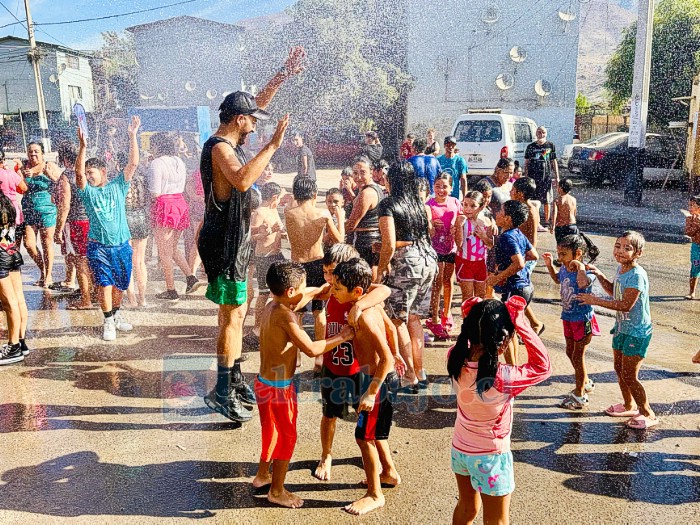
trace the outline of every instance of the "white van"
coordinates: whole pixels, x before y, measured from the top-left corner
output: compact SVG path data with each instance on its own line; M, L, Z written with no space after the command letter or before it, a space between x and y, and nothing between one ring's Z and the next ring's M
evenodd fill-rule
M492 174L497 163L500 158L509 157L519 161L524 168L524 157L526 147L536 139L535 133L537 128L536 122L528 118L514 115L491 113L472 113L459 115L452 128L452 135L456 137L459 153L468 163L469 176L486 176Z

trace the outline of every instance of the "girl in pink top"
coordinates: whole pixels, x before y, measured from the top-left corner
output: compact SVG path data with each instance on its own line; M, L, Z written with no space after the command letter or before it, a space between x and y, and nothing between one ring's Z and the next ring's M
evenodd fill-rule
M457 398L457 415L452 443L451 461L458 485L459 499L453 515L453 523L473 523L482 502L484 507L484 523L508 523L510 496L514 489L513 460L510 445L514 398L526 389L547 379L551 372L549 357L543 344L524 317L526 301L514 295L505 304L495 299L482 300L474 297L464 302L462 308L465 317L460 335L448 355L447 367ZM528 362L520 366L499 363L499 357L509 345L515 331L523 339L528 355Z
M435 196L427 201L426 205L431 211L433 229L432 234L432 245L438 256L438 273L433 284L431 300L431 309L432 319L426 322L426 326L437 337L441 339L448 339L453 325L451 310L453 287L452 283L454 270L456 247L453 229L461 209L461 205L458 199L450 195L452 190L452 176L446 173L440 173L434 183ZM444 292L444 300L442 317L439 317L440 294Z
M489 218L482 214L486 204L483 194L477 191L469 191L464 196L462 204L462 214L458 217L455 229L455 237L457 248L455 263L457 281L460 285L463 301L476 295L483 298L485 294L485 282L488 275L486 263L487 250L493 247L494 239L494 224Z

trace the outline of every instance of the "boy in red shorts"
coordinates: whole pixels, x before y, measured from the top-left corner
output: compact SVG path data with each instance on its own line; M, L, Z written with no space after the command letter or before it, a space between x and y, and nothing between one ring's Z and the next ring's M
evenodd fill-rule
M296 389L292 382L296 368L296 348L310 357L318 356L352 339L354 333L350 327L346 327L338 334L328 339L313 342L299 324L295 310L300 307L306 293L306 272L301 264L289 261L280 261L272 264L267 272L266 281L272 295L272 301L265 307L261 322L260 345L260 371L254 387L262 430L262 450L258 471L252 483L255 488L271 485L266 498L271 502L288 508L300 508L303 504L303 500L285 489L284 482L297 439L296 422L298 411Z

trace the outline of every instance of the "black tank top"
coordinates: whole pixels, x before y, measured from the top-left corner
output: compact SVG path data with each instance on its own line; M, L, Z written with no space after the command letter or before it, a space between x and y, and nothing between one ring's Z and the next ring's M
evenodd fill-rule
M210 283L222 274L227 279L239 282L245 282L252 251L250 228L251 212L251 189L241 192L234 188L231 189L230 199L219 203L215 198L213 188L213 174L212 149L217 144L223 142L229 145L234 151L241 165L247 164L247 158L242 148L221 137L212 136L205 143L202 150L200 165L205 201L205 212L203 226L199 236L198 249Z
M375 183L371 183L363 188L362 192L367 188L372 188L377 192L378 198L377 205L373 208L367 211L356 227L358 229L379 229L379 217L378 213L379 203L384 197L384 191L381 186Z
M87 221L88 217L82 200L78 192L76 181L76 174L74 170L66 169L63 174L66 176L71 190L71 197L70 206L67 218L68 222L79 221Z

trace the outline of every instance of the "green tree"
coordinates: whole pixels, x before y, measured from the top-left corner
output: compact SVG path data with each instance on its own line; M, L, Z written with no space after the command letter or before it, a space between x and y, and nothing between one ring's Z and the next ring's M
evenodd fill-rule
M304 45L308 58L307 70L301 75L290 80L273 102L271 110L292 112L293 126L313 130L323 126L363 128L370 122L383 122L412 86L412 80L408 73L405 54L400 52L404 42L398 35L399 28L394 29L386 22L396 16L397 6L390 6L380 0L298 0L287 12L292 21L278 30L261 32L248 36L254 40L246 43L249 62L245 65L246 76L261 84L273 73L272 66L278 67L290 45Z
M576 115L581 115L586 114L590 111L591 105L589 101L585 95L581 93L578 93L576 99Z
M690 94L692 79L700 69L700 0L660 0L655 8L649 105L649 124L656 127L665 127L671 120L684 120L688 117L686 108L673 101L673 97L686 96ZM626 29L622 42L607 65L605 87L609 92L611 100L611 107L620 107L627 104L631 95L636 37L636 22Z

